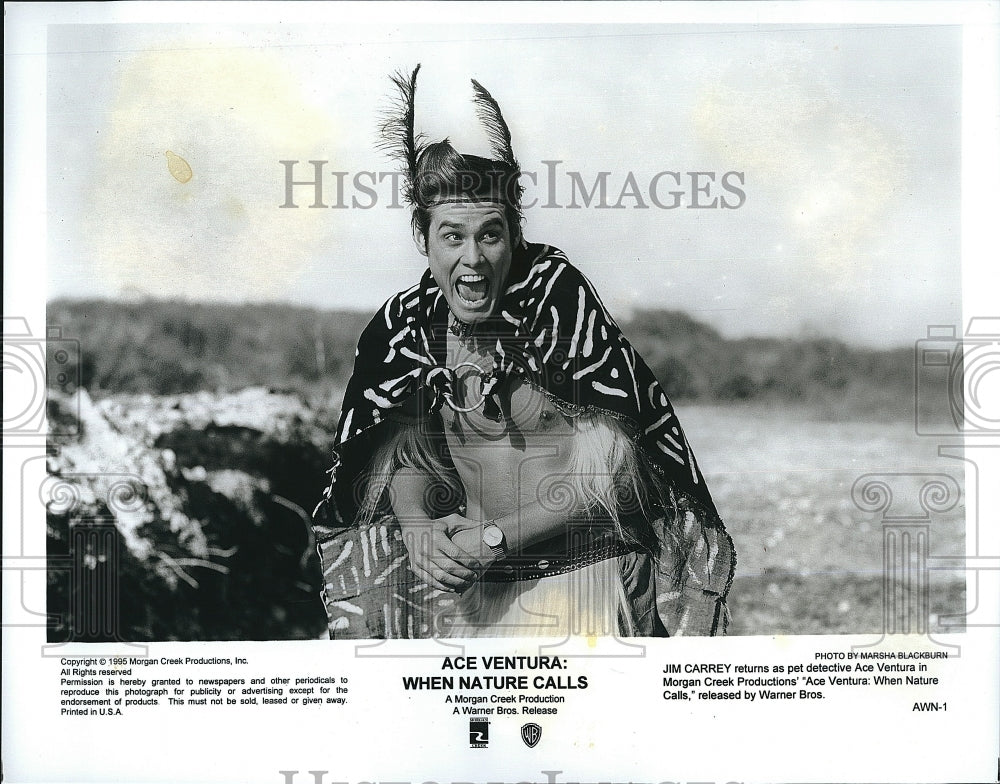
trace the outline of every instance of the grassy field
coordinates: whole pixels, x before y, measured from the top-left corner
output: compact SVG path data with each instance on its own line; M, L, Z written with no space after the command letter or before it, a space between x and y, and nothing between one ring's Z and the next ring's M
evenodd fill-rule
M883 542L885 525L881 514L863 509L852 500L852 487L864 474L881 475L893 494L889 515L924 515L918 496L928 474L947 474L961 487L965 484L962 462L937 456L937 441L916 436L911 422L834 422L819 420L811 409L750 405L680 407L679 414L738 550L739 562L731 596L732 634L767 634L879 632L883 629ZM965 502L960 498L951 510L929 515L929 555L963 555ZM937 571L928 579L931 629L944 631L940 616L964 611L964 575Z

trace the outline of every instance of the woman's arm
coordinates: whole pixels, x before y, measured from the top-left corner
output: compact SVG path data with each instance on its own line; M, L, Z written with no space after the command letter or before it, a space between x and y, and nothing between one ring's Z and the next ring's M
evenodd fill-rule
M429 496L435 489L436 478L426 470L403 465L395 471L390 483L390 501L395 515L403 531L403 538L409 554L411 570L420 578L437 589L461 592L474 582L483 564L474 553L479 551L478 545L473 551L466 551L455 543L449 536L447 521L459 518L458 525L474 523L459 515L452 515L446 518L431 519L427 503Z

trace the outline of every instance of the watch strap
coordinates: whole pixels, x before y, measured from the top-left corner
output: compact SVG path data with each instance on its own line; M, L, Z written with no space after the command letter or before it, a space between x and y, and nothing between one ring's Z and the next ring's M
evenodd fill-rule
M504 536L502 530L491 520L484 525L484 531L482 540L484 545L488 548L493 556L499 560L505 558L507 554L504 544ZM486 533L491 528L496 530L500 535L499 543L495 545L490 544L487 540Z

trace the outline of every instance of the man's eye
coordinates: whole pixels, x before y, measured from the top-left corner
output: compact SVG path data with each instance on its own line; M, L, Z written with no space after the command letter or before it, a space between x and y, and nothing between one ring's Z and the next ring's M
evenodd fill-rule
M495 232L488 232L481 236L482 241L492 244L497 242L500 238L499 234Z
M445 239L450 242L461 242L461 236L454 232L450 232L445 235Z

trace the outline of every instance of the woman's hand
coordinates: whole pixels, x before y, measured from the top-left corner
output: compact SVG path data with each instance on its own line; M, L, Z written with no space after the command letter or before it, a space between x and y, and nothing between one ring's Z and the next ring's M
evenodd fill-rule
M411 570L418 577L437 589L461 593L477 579L482 565L478 556L478 547L474 547L471 553L454 542L449 535L450 531L464 531L478 528L478 524L455 513L446 517L433 520L412 520L400 523L403 533L403 541L408 550Z
M485 569L494 559L492 553L483 545L482 538L482 527L478 525L475 528L458 530L451 534L452 542L464 551L476 554L480 566L480 570Z

